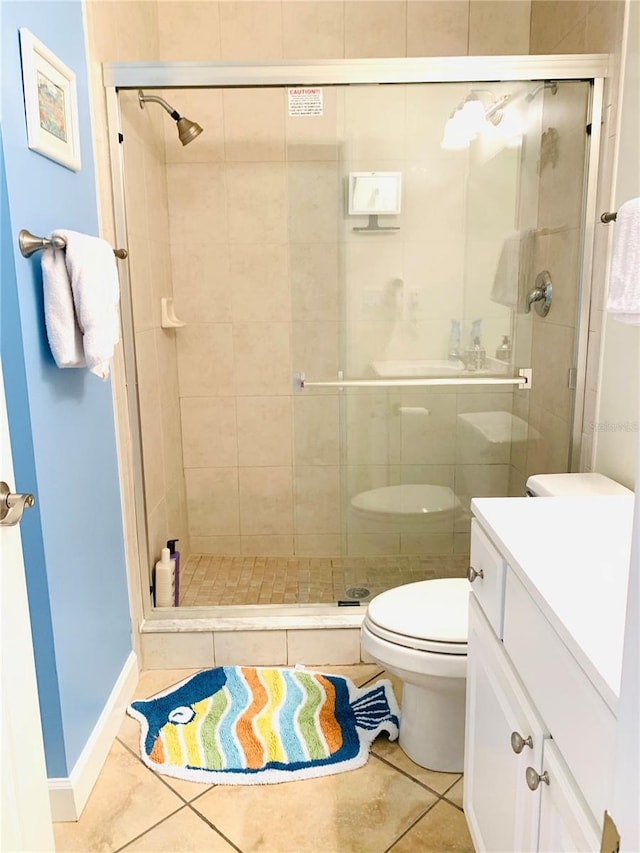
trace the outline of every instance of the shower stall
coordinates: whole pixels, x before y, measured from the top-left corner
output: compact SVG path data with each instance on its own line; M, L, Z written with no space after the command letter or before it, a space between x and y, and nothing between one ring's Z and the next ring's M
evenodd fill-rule
M121 278L125 360L135 463L136 511L143 589L153 585L153 567L166 540L178 538L181 557L179 612L184 616L263 606L357 605L390 586L426 578L466 574L472 496L522 496L528 475L579 469L597 167L605 60L601 56L352 60L313 63L112 65L105 67L119 244L128 245L129 263ZM204 130L181 145L167 116L183 121L182 109Z

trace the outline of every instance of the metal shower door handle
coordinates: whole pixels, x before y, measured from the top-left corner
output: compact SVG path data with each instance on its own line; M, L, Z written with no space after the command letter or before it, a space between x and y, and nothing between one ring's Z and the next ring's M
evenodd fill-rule
M8 485L5 481L0 481L0 526L14 526L20 522L24 509L33 507L35 502L32 494L17 494L11 493Z
M535 306L535 310L540 316L545 317L549 312L552 300L552 281L549 272L545 270L538 274L535 281L535 287L527 294L526 312L529 313L533 303Z

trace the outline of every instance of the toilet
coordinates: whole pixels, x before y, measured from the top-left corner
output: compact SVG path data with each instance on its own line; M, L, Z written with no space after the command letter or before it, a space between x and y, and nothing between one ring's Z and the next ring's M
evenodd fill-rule
M425 533L452 532L455 521L462 512L462 506L452 489L446 486L427 484L402 484L375 488L357 494L350 500L350 530L357 532L402 532Z
M404 752L418 765L435 771L461 772L463 768L469 585L466 579L449 578L415 582L390 589L374 597L369 604L361 629L361 647L370 657L403 683L399 743ZM598 473L531 476L526 483L527 494L534 497L632 494L624 486Z
M404 752L418 765L437 771L460 772L463 767L468 607L470 584L466 579L448 578L415 582L388 590L373 598L369 604L361 629L362 648L388 672L403 681L402 705L399 743Z

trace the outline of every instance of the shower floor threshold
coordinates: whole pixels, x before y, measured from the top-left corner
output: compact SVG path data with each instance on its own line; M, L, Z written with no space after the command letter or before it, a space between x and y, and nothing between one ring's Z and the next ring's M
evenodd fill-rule
M179 608L179 615L168 615L175 613L174 609L156 611L142 622L141 633L178 633L243 631L260 630L293 630L339 628L359 628L366 612L366 605L358 606L340 607L335 605L278 606L268 605L229 607Z

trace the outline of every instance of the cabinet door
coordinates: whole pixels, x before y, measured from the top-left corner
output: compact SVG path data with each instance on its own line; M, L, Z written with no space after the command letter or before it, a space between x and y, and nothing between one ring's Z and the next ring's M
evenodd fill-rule
M544 743L543 768L548 776L549 784L540 783L541 800L539 850L543 853L583 853L600 850L599 834L595 821L567 769L554 742L550 739Z
M525 782L526 767L531 766L541 772L544 729L521 685L512 671L501 644L494 635L473 595L470 602L464 782L464 809L476 850L492 853L511 851L537 851L540 790L530 791ZM512 747L511 737L514 732L531 741L517 754Z

